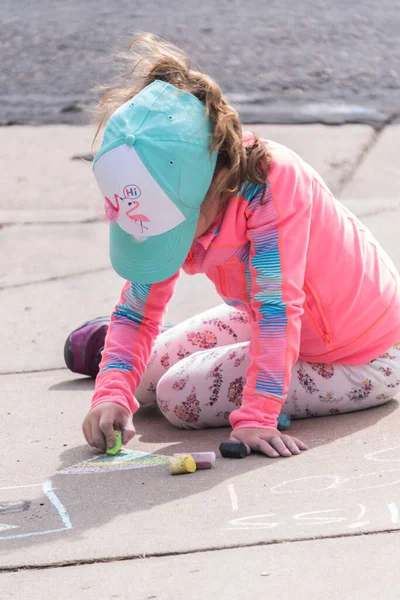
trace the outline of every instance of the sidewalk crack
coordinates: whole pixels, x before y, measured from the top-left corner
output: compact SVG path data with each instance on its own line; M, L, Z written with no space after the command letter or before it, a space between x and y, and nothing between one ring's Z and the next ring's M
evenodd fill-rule
M216 552L224 550L230 550L278 545L286 543L302 543L300 542L357 537L370 535L389 534L399 533L400 529L383 529L378 531L344 533L335 535L309 536L293 539L279 539L258 542L228 545L224 546L199 548L191 550L164 552L144 553L104 558L82 559L78 560L64 561L46 564L19 565L7 567L0 567L0 573L51 569L65 567L83 566L93 564L101 564L139 560L145 560L155 558L163 558L199 554L207 552Z
M356 159L349 170L345 172L339 180L336 191L336 196L340 199L347 185L352 181L358 170L373 148L375 147L386 128L396 121L399 116L399 113L392 113L385 121L380 124L375 126L371 138L362 146Z
M83 276L106 271L112 269L111 265L104 267L100 267L96 269L92 269L84 271L77 273L72 273L58 276L54 276L38 280L18 283L8 285L0 286L0 292L27 286L29 286L46 283L64 280L70 278Z

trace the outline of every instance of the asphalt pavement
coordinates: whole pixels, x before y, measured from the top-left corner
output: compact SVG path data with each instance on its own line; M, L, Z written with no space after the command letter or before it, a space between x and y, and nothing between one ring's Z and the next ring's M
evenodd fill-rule
M93 86L108 81L115 71L109 60L115 48L126 46L130 31L151 31L177 44L189 53L195 64L215 77L239 111L244 122L296 123L309 122L341 123L346 122L365 122L377 125L395 121L400 110L399 92L400 88L400 0L364 0L360 2L317 0L227 0L211 1L147 0L143 3L136 0L68 0L61 2L46 0L3 0L0 18L1 33L0 44L0 123L84 123L90 121L90 107L93 101Z

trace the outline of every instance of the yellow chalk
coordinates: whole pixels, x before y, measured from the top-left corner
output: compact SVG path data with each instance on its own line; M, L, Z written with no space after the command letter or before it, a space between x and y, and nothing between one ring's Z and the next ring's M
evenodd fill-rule
M170 472L173 475L189 473L192 473L196 471L196 464L193 458L190 454L183 454L185 455L173 456L169 458Z

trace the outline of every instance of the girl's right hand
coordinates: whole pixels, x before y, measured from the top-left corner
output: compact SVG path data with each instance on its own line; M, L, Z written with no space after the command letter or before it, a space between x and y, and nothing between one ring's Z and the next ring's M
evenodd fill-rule
M136 432L132 420L132 416L128 410L121 405L113 402L104 402L89 411L82 425L83 433L88 444L104 452L108 448L115 446L115 431L122 431L122 443L126 444L133 438Z
M300 452L308 449L307 445L297 438L283 433L277 429L269 428L239 428L231 433L230 440L241 441L253 450L264 454L272 458L276 458L280 456L285 457L300 454Z

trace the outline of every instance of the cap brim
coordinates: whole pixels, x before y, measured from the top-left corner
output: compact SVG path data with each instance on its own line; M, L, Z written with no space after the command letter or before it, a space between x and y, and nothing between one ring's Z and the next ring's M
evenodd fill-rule
M197 226L198 219L192 222L185 221L171 230L163 234L150 237L145 241L139 243L135 241L131 235L120 228L118 224L114 222L110 223L110 257L113 268L123 278L130 281L143 284L149 284L161 282L169 278L180 269L186 258L193 242Z

